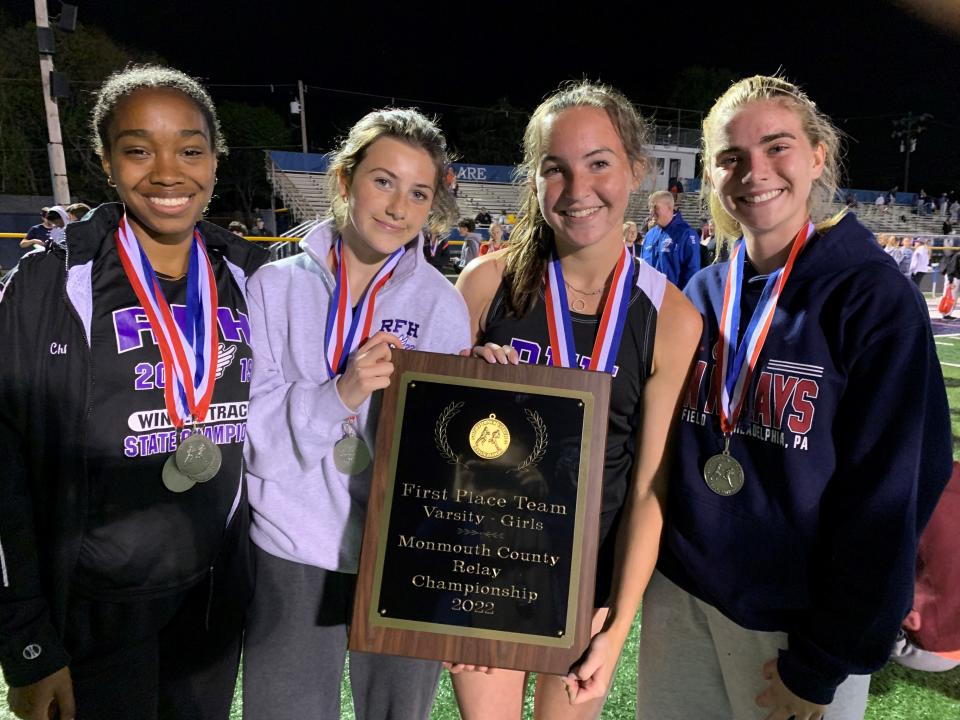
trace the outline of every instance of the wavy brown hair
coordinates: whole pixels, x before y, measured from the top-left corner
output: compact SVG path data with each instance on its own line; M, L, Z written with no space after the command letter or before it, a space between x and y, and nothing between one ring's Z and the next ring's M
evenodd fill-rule
M517 167L517 181L520 192L519 220L510 236L505 273L510 289L508 303L511 313L523 315L530 309L539 291L554 241L554 232L546 222L539 204L534 180L546 148L545 122L549 117L557 115L570 108L586 106L601 109L606 112L622 141L628 158L634 166L638 163L645 168L647 164L645 147L648 137L647 125L631 102L620 92L607 85L585 81L567 83L540 104L531 117L524 134L522 163Z
M456 201L444 183L445 172L451 160L448 155L445 137L434 122L415 109L411 108L400 109L388 108L370 112L358 121L350 130L331 157L327 173L328 192L331 203L330 212L339 231L347 224L348 201L340 195L339 181L342 176L349 186L357 167L362 161L369 146L381 137L390 137L425 151L430 157L435 167L434 192L431 209L427 219L427 225L434 234L444 233L455 221L458 215Z

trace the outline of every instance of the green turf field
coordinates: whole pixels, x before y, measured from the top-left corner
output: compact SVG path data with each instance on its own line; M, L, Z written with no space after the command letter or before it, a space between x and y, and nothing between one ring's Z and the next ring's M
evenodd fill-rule
M892 663L874 675L871 685L871 693L866 716L867 720L960 720L960 669L938 674L915 672ZM619 720L634 717L637 655L638 621L625 647L613 688L602 716L605 720ZM960 458L960 339L960 334L955 337L937 337L937 349L941 359L951 412L955 460ZM457 720L459 716L448 675L444 672L431 720ZM345 681L341 719L354 718ZM242 713L239 692L231 714L231 720L240 720ZM0 720L15 720L13 714L6 710L6 702L0 702ZM531 697L528 691L524 720L532 718ZM0 680L0 697L5 698L6 688Z

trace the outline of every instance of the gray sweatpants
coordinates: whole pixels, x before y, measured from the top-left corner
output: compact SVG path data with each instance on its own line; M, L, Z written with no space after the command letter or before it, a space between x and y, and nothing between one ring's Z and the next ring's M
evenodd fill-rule
M340 720L340 691L347 649L347 634L356 577L279 559L255 547L257 566L255 593L249 612L243 652L243 710L245 720ZM415 720L428 718L439 680L441 665L437 662L365 653L350 652L349 670L355 713L357 720Z
M737 625L713 607L685 592L656 570L650 581L643 599L640 644L637 717L640 720L763 720L771 711L756 705L755 699L767 685L761 670L765 662L778 656L778 650L788 647L785 633L752 631ZM862 720L866 708L870 675L852 675L838 687L833 703L827 709L824 720Z

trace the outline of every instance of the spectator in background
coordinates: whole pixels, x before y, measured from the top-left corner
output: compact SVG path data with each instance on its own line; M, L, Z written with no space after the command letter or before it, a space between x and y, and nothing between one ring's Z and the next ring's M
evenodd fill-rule
M938 201L938 209L942 218L946 216L950 202L947 193L943 192L940 197Z
M479 251L479 255L484 255L490 252L494 252L503 248L506 244L502 226L498 223L492 223L489 228L489 240L482 244Z
M228 230L232 233L238 236L243 237L248 234L248 230L246 226L242 223L238 221L231 221L228 226Z
M452 166L448 166L445 177L446 184L449 191L455 198L458 197L459 189L456 174L456 172Z
M667 191L659 191L651 194L648 201L654 224L644 237L642 248L642 259L666 275L667 279L682 290L691 277L700 269L699 237L675 208L672 194Z
M490 225L493 221L491 214L487 211L485 207L481 207L478 213L475 218L475 222L480 225Z
M941 313L942 319L950 321L957 319L952 314L957 298L960 293L960 253L945 254L939 265L938 269L949 285L954 299L953 304L948 305L945 309L941 309Z
M443 272L450 259L449 243L447 239L443 238L441 232L435 232L428 227L430 226L426 226L421 230L424 237L423 249L425 257L428 263L438 270Z
M700 264L701 268L705 267L713 263L717 258L717 239L715 233L715 226L712 220L704 225L701 232L700 249Z
M898 266L901 273L910 278L910 270L913 251L912 248L912 238L906 236L901 239L900 246L895 248L891 255Z
M636 222L632 221L626 221L623 225L623 233L625 245L630 252L632 257L636 258L636 242L638 235L638 230Z
M874 202L875 206L876 206L884 210L886 209L886 199L884 193L879 193Z
M62 245L65 241L65 228L69 223L73 221L66 209L59 205L55 205L48 210L47 217L48 221L53 225L48 234L47 246L54 244Z
M90 212L91 208L83 202L78 202L70 205L65 208L66 212L70 219L69 222L75 222L81 220L86 214Z
M269 236L269 232L265 226L263 218L257 216L254 227L249 233L250 236L259 237L265 237Z
M683 186L679 178L674 178L671 183L669 190L674 200L674 203L677 204L684 191Z
M459 263L459 267L464 268L470 261L479 256L482 237L475 232L475 221L471 218L462 218L458 224L458 230L463 239L463 243Z
M950 235L953 231L953 227L948 216L943 222L941 230L942 230L941 234L946 235Z
M508 222L508 214L506 209L502 209L501 214L497 217L497 222L502 225L506 225Z
M39 247L43 247L49 238L49 231L55 226L47 217L50 208L44 206L41 210L41 223L33 226L29 228L24 239L20 241L19 246L24 249Z
M929 251L926 242L924 238L918 237L914 242L913 251L910 262L910 277L919 288L923 279L929 270Z

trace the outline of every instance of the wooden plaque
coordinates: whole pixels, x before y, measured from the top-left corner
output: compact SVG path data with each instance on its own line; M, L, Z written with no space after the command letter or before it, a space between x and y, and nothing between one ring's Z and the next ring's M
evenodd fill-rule
M353 650L565 675L589 643L593 605L600 505L611 377L604 373L526 365L494 365L478 359L421 352L394 351L395 374L383 397L350 636Z

